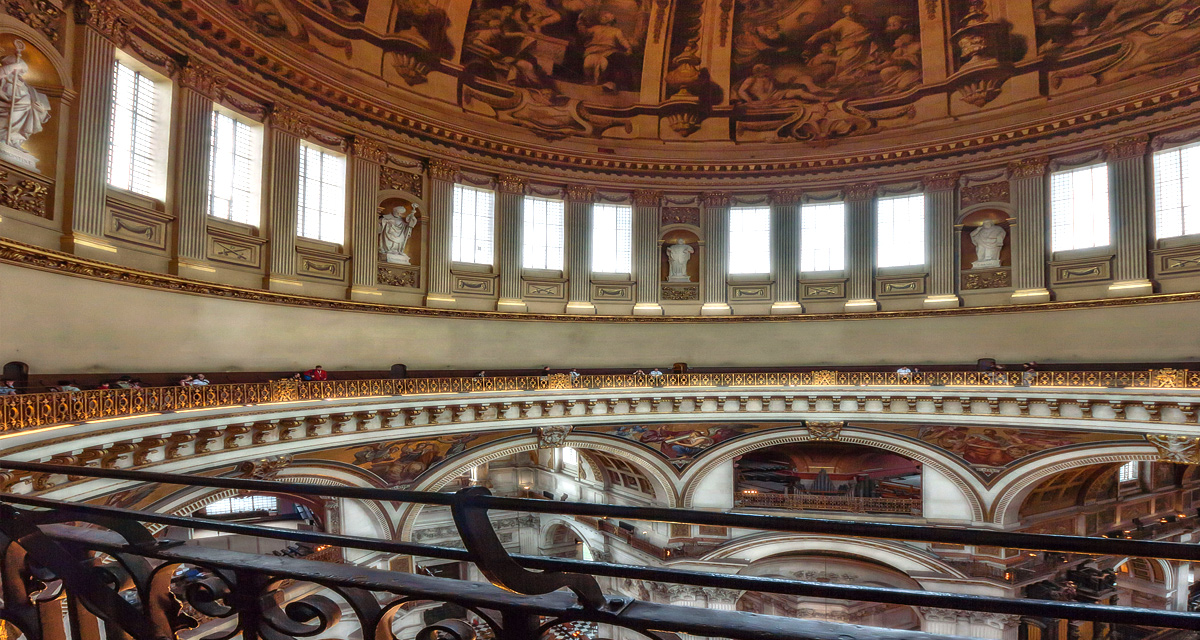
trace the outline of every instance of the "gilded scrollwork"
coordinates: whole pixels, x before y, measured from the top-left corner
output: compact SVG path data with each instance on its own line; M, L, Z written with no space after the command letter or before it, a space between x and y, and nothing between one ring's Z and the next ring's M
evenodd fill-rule
M50 192L49 185L30 179L22 179L18 177L10 177L10 172L0 170L0 205L42 217L51 219L52 213L48 207L48 200Z

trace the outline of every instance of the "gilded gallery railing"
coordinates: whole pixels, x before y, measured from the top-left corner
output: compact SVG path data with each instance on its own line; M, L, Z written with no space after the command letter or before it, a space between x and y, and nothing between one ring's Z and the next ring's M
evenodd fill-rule
M735 501L736 506L748 507L777 508L792 510L810 510L844 512L864 514L871 513L885 513L909 515L921 515L921 499L903 498L865 497L838 495L792 494L743 493L737 495Z
M1032 373L1014 372L939 371L912 374L825 370L785 373L705 373L650 375L613 374L572 376L565 374L542 376L419 378L299 382L291 380L256 383L26 394L0 397L0 433L57 424L199 409L313 400L403 396L407 395L571 389L634 389L638 388L855 386L1114 387L1172 389L1200 389L1200 370L1172 369L1152 369L1139 371L1049 371Z

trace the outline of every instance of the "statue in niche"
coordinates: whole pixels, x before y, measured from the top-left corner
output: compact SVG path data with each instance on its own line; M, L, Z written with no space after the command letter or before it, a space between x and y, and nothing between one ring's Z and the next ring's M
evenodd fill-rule
M405 250L412 233L419 223L419 219L416 214L416 205L401 205L394 207L379 218L379 252L384 261L390 263L407 265L411 263L410 259Z
M668 282L690 282L691 278L687 272L687 266L696 250L686 242L684 238L678 238L675 244L670 245L666 248L669 268Z
M30 69L22 54L26 46L22 40L14 40L15 54L4 57L0 62L0 125L4 133L3 143L13 155L17 155L28 162L34 160L22 147L29 137L41 131L50 117L50 103L46 96L25 82L24 78Z
M970 234L970 238L976 249L976 260L972 262L972 269L1001 267L1000 255L1007 233L1002 227L998 226L991 220L986 220Z

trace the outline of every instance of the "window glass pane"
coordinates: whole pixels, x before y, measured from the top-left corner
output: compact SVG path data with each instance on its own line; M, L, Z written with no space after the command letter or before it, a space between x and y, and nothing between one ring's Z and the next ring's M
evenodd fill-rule
M1131 461L1121 466L1119 470L1119 482L1125 482L1137 480L1139 476L1139 463L1136 461Z
M631 273L632 207L619 205L603 204L594 204L592 215L592 271L599 273Z
M804 204L801 208L801 264L800 268L802 272L810 272L843 270L845 266L845 207L843 202Z
M523 202L523 235L522 268L562 270L564 254L564 226L565 206L562 201L530 197L526 197Z
M152 79L119 61L114 64L114 75L108 150L107 182L111 186L150 197L157 197L160 171L159 127L158 114L160 97L158 89Z
M1156 221L1156 238L1165 238L1196 234L1200 234L1200 144L1158 152L1153 156L1154 172L1154 190Z
M205 507L205 515L220 515L261 511L278 511L278 499L274 496L240 496L228 498L211 503Z
M730 210L729 219L729 256L728 273L733 274L769 274L771 270L770 207L741 208L735 207Z
M344 241L345 226L346 166L344 158L303 142L300 149L298 224L297 234L302 237L340 244Z
M208 201L208 215L255 226L259 225L258 196L258 179L260 168L260 136L256 128L218 111L214 110L211 117L212 130L210 139Z
M1107 164L1098 164L1090 166L1051 174L1052 251L1062 251L1107 246L1110 242L1110 221Z
M925 264L925 206L923 193L914 195L879 199L877 203L877 267L891 267L921 265Z
M452 261L490 265L494 262L493 235L494 209L494 192L456 184L453 193L453 202Z

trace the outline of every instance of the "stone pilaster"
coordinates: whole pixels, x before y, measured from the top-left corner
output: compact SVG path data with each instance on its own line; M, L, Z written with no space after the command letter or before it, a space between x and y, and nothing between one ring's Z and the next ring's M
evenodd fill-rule
M635 305L633 311L634 315L662 315L663 311L659 303L661 272L660 259L661 248L658 237L662 192L640 190L633 193L633 223L632 228L633 238L632 247L633 277L636 283Z
M1046 181L1046 169L1048 162L1046 158L1032 158L1011 163L1009 167L1011 200L1016 219L1012 242L1013 282L1014 288L1012 295L1013 302L1041 302L1050 300L1050 293L1046 286L1048 203Z
M525 312L527 308L521 297L521 280L523 237L523 223L522 219L523 201L527 182L521 177L509 175L500 175L498 181L498 188L496 218L499 240L498 246L499 294L497 311Z
M956 278L958 270L956 266L956 241L954 227L957 211L956 187L960 176L959 172L947 172L928 176L924 182L927 226L927 242L930 273L928 294L924 301L924 308L958 307L962 303L956 293Z
M127 40L127 25L119 19L102 16L100 7L81 2L77 8L77 18L81 23L76 50L76 85L79 91L75 136L75 164L67 179L71 181L70 234L63 238L64 249L71 251L96 249L113 253L116 249L103 239L107 189L107 160L108 140L111 117L110 108L116 47Z
M428 163L430 190L428 201L429 215L428 287L426 299L426 306L449 308L454 307L456 302L452 292L453 280L451 269L452 216L454 184L459 171L458 167L442 160L434 159Z
M270 256L266 287L274 290L279 289L286 290L298 288L302 284L294 278L296 271L296 242L298 223L299 156L301 138L311 135L310 125L306 117L291 108L277 105L271 112L268 131L267 172L268 198L269 252Z
M590 300L592 206L595 199L595 191L591 186L571 185L566 188L565 223L566 259L566 276L569 280L566 312L572 314L595 314L595 307Z
M798 277L800 257L800 192L791 190L779 190L771 194L772 263L774 272L775 300L771 309L772 314L784 314L803 313L803 308L799 301Z
M702 258L702 292L704 304L701 309L701 315L731 315L731 309L727 301L728 244L729 222L731 199L730 194L722 192L709 192L701 195L703 207L703 232L705 240L705 249Z
M1122 138L1106 147L1109 174L1112 212L1112 235L1116 252L1113 267L1114 282L1109 289L1109 296L1120 297L1153 293L1153 286L1148 276L1148 191L1147 186L1148 178L1145 156L1149 136L1140 135Z
M176 129L173 136L175 153L172 198L177 221L177 249L174 265L175 273L194 276L196 271L206 272L208 268L195 269L196 264L205 259L213 104L223 92L227 79L210 67L190 61L180 70L178 81L179 86L175 121Z
M386 148L381 144L367 138L357 137L350 146L349 171L350 178L349 193L351 276L350 299L372 299L380 294L376 288L378 276L379 244L378 238L379 228L378 197L380 172L388 157Z
M919 607L922 620L921 631L933 634L958 635L958 626L959 612L954 610L926 607Z
M879 307L874 297L874 274L876 258L876 231L875 200L876 186L872 184L858 184L847 188L845 194L847 221L847 269L848 275L847 300L844 307L846 311L874 311Z

